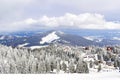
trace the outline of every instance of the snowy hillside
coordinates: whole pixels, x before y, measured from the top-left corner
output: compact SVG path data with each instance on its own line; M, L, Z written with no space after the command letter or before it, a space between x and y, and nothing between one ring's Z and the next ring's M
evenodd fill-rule
M120 37L113 37L113 40L120 40Z
M99 31L99 33L95 31L91 31L93 32L86 30L80 31L76 33L75 31L68 33L66 30L66 32L53 30L49 30L51 31L39 32L20 32L22 33L18 32L17 34L17 32L12 34L12 33L8 35L0 35L0 44L9 46L16 47L21 45L21 47L28 47L39 46L43 46L55 43L64 44L75 46L89 46L93 45L97 46L114 45L118 45L120 44L120 40L119 35L120 33L110 33L106 31L106 32ZM25 44L27 45L22 45L23 44ZM30 43L28 44L25 43Z
M40 40L40 44L49 43L50 43L55 40L59 39L60 37L56 35L56 34L55 30L54 32L48 34L47 36L43 37L41 41Z
M2 36L1 35L0 40L2 40L6 37L4 36Z
M104 39L100 36L85 36L84 38L89 40L97 42L100 42Z
M23 47L29 44L30 43L26 43L18 45L18 47Z

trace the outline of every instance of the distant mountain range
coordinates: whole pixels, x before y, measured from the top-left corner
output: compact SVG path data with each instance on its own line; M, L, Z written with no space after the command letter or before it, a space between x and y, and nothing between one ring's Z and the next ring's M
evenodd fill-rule
M103 33L105 32L102 32L100 33L104 35L101 35L96 32L93 36L92 33L93 32L87 31L89 32L85 33L89 35L85 35L84 31L83 34L81 33L82 31L78 35L73 33L69 33L64 31L65 32L60 31L52 30L51 31L41 32L28 32L16 33L12 34L14 33L7 35L0 35L0 44L7 45L7 46L20 47L26 47L39 46L43 46L56 43L63 44L71 45L76 46L88 46L93 45L97 46L112 45L120 45L120 39L118 35L119 34L115 35L110 35L111 33L109 32L105 34ZM120 32L116 32L118 33Z

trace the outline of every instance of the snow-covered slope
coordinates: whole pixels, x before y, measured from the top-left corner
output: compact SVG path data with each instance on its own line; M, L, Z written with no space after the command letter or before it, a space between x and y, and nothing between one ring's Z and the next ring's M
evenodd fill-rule
M53 78L51 78L49 77L50 80L53 80L54 78L56 75L56 80L119 80L120 78L120 73L117 71L113 71L109 72L99 72L101 73L95 72L87 74L75 74L77 73L73 74L66 74L64 73L52 75L53 76L55 76ZM47 76L47 78L48 78L48 77Z
M40 48L47 47L47 45L45 46L33 46L29 47L33 50L34 49Z
M1 35L0 40L2 40L6 37L4 36L2 36Z
M48 74L36 75L38 74L34 75L28 74L26 75L28 76L24 75L21 76L21 74L17 74L16 76L10 74L4 75L0 75L1 80L11 80L9 79L13 80L17 80L15 79L19 80L23 79L21 80L34 80L32 79L41 80L49 80L47 79L52 80L120 80L120 73L116 72L112 72L108 73L110 72L106 72L104 73L98 73L84 74ZM6 77L7 76L9 77Z
M18 47L23 47L29 44L30 43L26 43L18 45Z
M59 39L60 37L56 35L56 31L53 32L42 38L42 41L41 39L40 44L49 43L50 43L55 40Z
M100 42L104 39L102 37L98 36L84 36L84 38L89 40L97 42Z
M113 40L120 40L120 38L118 37L113 37Z

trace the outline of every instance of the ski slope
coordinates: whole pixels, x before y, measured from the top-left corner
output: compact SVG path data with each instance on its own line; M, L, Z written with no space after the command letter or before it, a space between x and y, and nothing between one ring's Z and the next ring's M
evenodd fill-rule
M61 38L55 34L56 32L55 31L42 38L42 41L41 39L40 44L49 43L50 43L55 40Z

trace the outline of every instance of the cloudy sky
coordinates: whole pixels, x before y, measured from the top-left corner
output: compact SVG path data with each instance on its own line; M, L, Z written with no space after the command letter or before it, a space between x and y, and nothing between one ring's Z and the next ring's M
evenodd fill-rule
M0 32L16 31L27 30L36 30L45 28L46 29L52 29L67 28L86 29L120 29L120 0L0 0Z

